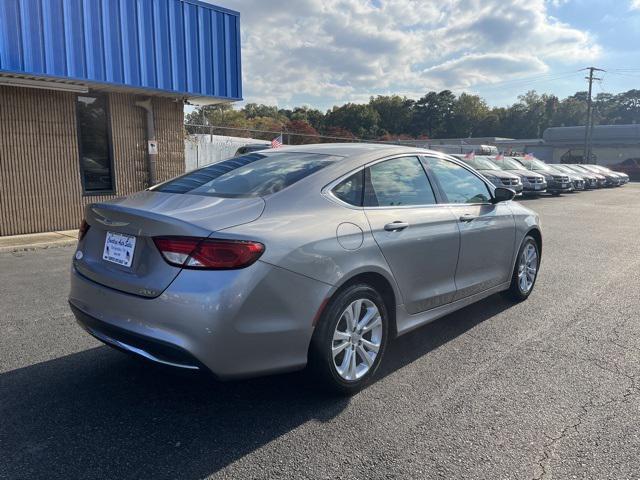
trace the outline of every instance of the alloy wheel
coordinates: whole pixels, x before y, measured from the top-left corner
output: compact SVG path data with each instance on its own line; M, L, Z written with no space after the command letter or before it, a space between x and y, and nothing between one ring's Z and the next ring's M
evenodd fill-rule
M348 381L354 381L363 377L372 367L378 355L382 342L383 328L382 319L378 308L374 302L365 298L360 298L350 303L342 313L336 325L331 344L334 366L339 376Z
M524 248L520 257L518 268L518 282L521 292L526 294L530 291L534 284L538 268L538 256L536 246L532 243L528 243L525 248Z

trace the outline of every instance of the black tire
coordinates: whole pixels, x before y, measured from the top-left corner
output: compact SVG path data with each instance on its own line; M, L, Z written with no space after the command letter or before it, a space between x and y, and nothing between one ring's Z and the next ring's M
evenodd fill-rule
M353 395L366 386L375 375L384 355L389 336L389 317L386 306L380 294L373 288L366 284L356 284L346 288L338 293L328 304L320 318L311 341L308 359L308 370L314 382L314 386L319 386L325 390L342 395ZM367 299L374 303L378 310L382 321L382 334L377 356L368 370L361 378L354 380L345 380L337 371L332 354L333 336L342 314L349 305L359 299Z
M554 196L558 196L562 193L558 191L555 191L550 193L552 194L550 195Z
M532 292L535 286L539 272L541 256L540 253L540 248L537 241L531 236L527 235L524 239L519 249L515 264L509 289L505 292L508 297L517 302L520 302L526 300ZM528 291L524 291L520 286L518 272L519 274L519 266L521 257L525 249L530 244L534 245L537 257L537 269L535 277L531 286Z

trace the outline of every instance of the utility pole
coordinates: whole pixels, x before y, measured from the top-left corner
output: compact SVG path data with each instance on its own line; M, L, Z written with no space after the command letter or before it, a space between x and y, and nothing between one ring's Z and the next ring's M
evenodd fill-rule
M594 80L601 80L601 78L594 77L594 72L599 71L603 72L606 71L592 66L584 69L589 71L589 76L584 78L589 81L587 104L587 120L585 124L585 130L584 151L582 163L589 163L591 156L591 134L593 121L592 114L592 85Z

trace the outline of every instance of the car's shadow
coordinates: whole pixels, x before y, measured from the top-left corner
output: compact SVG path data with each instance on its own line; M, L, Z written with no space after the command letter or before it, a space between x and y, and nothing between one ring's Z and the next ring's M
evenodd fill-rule
M310 420L325 421L334 417L347 407L349 399L323 394L306 383L304 372L229 383L216 382L204 375L180 375L139 362L106 347L99 347L2 374L0 382L0 478L170 478L199 479L216 472L227 465ZM391 342L378 381L509 307L510 303L498 294Z

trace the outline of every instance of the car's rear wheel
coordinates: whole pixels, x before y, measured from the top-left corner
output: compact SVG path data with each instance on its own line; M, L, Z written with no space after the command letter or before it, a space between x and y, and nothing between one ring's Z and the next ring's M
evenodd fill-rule
M507 292L511 298L517 301L521 301L526 300L533 290L539 270L540 260L539 246L535 239L531 236L526 236L521 245L513 272L510 288Z
M347 288L336 296L326 308L313 336L309 353L309 368L312 374L326 387L333 391L343 394L352 394L363 388L375 374L384 354L388 338L389 325L386 306L380 294L369 285L359 284Z

